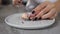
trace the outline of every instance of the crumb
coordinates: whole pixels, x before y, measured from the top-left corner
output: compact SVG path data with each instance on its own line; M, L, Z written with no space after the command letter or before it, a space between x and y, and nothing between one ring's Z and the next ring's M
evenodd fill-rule
M24 24L23 20L21 23Z
M22 14L22 19L26 20L25 19L27 20L28 18L28 15L29 14L26 13Z

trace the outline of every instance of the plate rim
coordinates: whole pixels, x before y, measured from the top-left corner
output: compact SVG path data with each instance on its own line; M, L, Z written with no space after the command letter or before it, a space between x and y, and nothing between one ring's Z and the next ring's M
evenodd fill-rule
M7 16L5 19L5 23L10 26L18 28L29 29L34 29L41 28L45 28L43 27L20 27L20 26L8 23L7 20L8 17L11 16L12 15ZM55 23L55 19L54 17L53 21L54 19L54 23L50 24L52 25L53 24ZM18 12L17 14L19 14ZM11 14L13 15L15 14ZM46 27L48 27L47 25ZM49 25L49 26L50 26L51 25Z

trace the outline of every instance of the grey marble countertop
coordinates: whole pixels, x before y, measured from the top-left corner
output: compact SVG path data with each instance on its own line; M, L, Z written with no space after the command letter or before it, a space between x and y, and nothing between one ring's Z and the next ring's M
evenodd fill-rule
M15 13L19 13L19 10L21 14L22 11L26 11L24 9L24 7L20 8L19 9L10 5L6 6L0 7L0 34L60 34L60 14L57 15L59 16L57 16L55 24L50 27L42 29L34 30L23 30L14 28L7 25L4 21L5 17L7 17L7 16ZM18 31L22 31L23 32L18 32Z

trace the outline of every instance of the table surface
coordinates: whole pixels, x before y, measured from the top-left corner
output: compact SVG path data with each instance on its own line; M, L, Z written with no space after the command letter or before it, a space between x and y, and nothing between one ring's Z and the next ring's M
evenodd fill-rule
M20 31L19 33L18 30L23 31L21 33L24 34L60 34L60 15L59 13L56 19L55 24L54 24L50 27L42 29L34 30L22 30L11 27L7 25L4 21L5 17L7 17L7 16L15 13L19 13L20 12L21 13L23 11L27 11L23 8L25 7L20 7L19 9L10 5L6 6L0 7L0 34L20 34Z

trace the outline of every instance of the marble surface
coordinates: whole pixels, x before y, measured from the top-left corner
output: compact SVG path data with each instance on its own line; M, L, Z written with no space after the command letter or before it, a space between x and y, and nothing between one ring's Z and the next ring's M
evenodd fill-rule
M8 26L4 21L5 17L8 17L6 16L16 13L20 13L18 12L22 13L20 12L25 11L27 10L24 10L24 7L19 8L19 9L10 5L6 6L0 7L0 34L60 34L60 14L58 14L57 18L56 16L56 20L55 24L54 24L51 26L47 28L40 29L36 30L24 30L12 27Z

